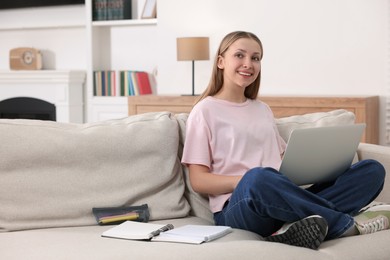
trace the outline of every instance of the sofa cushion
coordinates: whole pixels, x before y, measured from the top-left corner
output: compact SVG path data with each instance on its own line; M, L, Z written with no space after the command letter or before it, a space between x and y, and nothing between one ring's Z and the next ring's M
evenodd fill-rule
M353 124L355 121L355 115L351 112L343 109L340 109L327 112L322 112L310 113L302 115L297 115L276 119L276 123L280 134L283 139L287 142L291 132L295 129L307 128L328 126L345 125Z
M178 243L138 241L130 240L105 238L100 235L111 227L93 226L86 227L72 227L49 229L30 230L19 232L9 232L0 234L1 249L0 254L0 259L13 260L27 259L32 260L45 260L49 259L66 260L112 259L117 260L139 259L179 260L183 259L200 260L231 260L235 259L252 260L270 259L275 260L326 260L351 260L384 260L389 258L390 252L389 244L390 240L390 230L383 231L367 235L347 237L323 242L317 250L264 241L257 235L248 231L237 229L233 229L232 233L211 242L197 245ZM176 228L186 224L199 224L203 225L208 223L199 219L189 218L159 221L160 224L172 223Z
M186 185L185 196L191 207L190 215L196 216L206 220L210 223L214 223L213 216L212 212L210 211L208 199L207 195L198 193L193 190L191 184L190 185L189 172L188 167L183 165L183 174L184 180ZM186 122L188 118L188 114L183 113L178 115L177 113L176 118L178 121L180 129L180 138L179 155L181 159L184 144L186 129Z
M86 124L68 124L48 121L26 120L0 120L1 149L0 154L0 231L66 226L92 225L96 223L91 211L93 207L108 207L149 204L150 220L184 217L188 215L190 208L184 197L184 186L181 163L178 157L179 138L177 121L168 113L163 112L132 116L127 118Z

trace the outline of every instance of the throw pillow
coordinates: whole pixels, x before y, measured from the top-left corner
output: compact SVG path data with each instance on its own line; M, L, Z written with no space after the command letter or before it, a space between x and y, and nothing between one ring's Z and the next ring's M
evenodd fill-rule
M0 152L0 231L4 231L67 226L93 225L97 223L92 213L92 207L112 207L148 204L150 212L150 220L184 217L188 215L190 208L184 196L184 183L181 164L178 155L179 142L177 121L170 113L162 112L132 116L122 119L83 124L68 124L48 121L28 120L0 120L0 134L2 141Z
M290 135L293 130L296 129L326 126L347 125L355 123L355 115L351 112L343 109L339 109L327 112L322 112L310 113L302 115L297 115L276 119L276 123L278 128L279 133L283 139L287 142Z

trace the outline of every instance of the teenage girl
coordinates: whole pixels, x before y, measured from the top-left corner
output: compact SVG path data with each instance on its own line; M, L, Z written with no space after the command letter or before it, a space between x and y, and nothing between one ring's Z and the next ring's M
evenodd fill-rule
M278 172L286 145L278 132L272 112L269 106L257 99L260 86L263 46L258 37L250 32L237 31L224 36L216 54L210 83L190 113L187 123L186 137L182 161L189 169L191 186L197 192L209 195L210 208L214 215L215 223L256 232L267 240L315 249L325 240L350 235L372 233L389 227L389 206L374 206L361 213L360 209L370 203L380 192L384 184L385 171L382 165L376 161L370 160L362 161L352 166L334 182L315 184L306 189L299 187Z

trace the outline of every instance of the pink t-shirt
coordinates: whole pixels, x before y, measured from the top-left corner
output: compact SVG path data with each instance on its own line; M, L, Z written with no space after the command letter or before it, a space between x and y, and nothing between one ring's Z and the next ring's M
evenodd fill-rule
M219 99L209 96L204 99L194 106L187 121L186 130L186 136L182 160L183 164L196 164L208 166L212 174L231 175L243 175L249 170L255 167L271 167L279 170L281 162L281 155L286 148L286 144L280 136L276 126L272 111L265 103L255 100L248 99L243 103L235 103ZM230 197L232 193L214 196L209 194L210 207L212 212L217 212L222 210L224 204Z

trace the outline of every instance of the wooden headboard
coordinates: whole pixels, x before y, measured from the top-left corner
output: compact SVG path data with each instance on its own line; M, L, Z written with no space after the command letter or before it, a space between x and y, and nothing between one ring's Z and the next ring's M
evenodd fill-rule
M330 111L337 109L344 109L353 112L356 117L356 123L366 123L367 126L363 137L362 142L378 144L379 138L379 96L336 97L320 97L276 96L261 96L258 98L270 106L276 118L278 118L309 113ZM175 113L189 113L197 97L191 96L167 96L146 95L142 96L128 96L128 109L129 115L139 114L148 112L169 111Z

